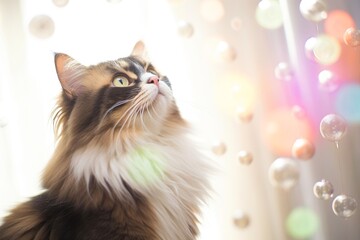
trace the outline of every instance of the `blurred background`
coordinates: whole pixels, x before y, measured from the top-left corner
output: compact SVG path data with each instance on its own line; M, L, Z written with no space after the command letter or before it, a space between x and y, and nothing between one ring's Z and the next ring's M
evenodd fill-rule
M197 0L0 0L0 218L6 214L8 209L39 192L41 172L54 150L54 135L50 116L61 88L53 65L53 52L65 52L84 64L92 64L129 55L135 42L140 39L145 40L150 58L163 74L167 74L173 85L174 93L183 116L193 124L196 133L220 169L219 174L213 177L214 191L213 198L204 209L200 240L228 240L241 239L264 240L308 239L321 240L360 240L360 213L356 210L360 195L360 161L360 31L356 29L360 22L360 1L356 0Z

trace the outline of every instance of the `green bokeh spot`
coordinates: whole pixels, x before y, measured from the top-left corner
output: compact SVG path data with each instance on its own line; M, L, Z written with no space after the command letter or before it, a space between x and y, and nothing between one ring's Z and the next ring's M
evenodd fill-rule
M142 147L134 149L130 154L130 162L127 169L130 176L135 182L139 184L144 186L148 186L162 179L164 175L163 157L161 153L150 148Z
M318 217L311 209L303 207L299 207L291 211L291 212L288 216L286 222L286 229L289 235L294 238L297 239L306 239L312 236L318 230L319 226L319 222Z

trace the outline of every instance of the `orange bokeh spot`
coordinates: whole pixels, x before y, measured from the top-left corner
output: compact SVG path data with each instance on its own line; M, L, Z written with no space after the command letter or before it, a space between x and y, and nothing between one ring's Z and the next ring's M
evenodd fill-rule
M304 138L312 141L314 136L313 132L314 132L308 119L304 118L297 118L291 110L283 109L278 109L270 114L266 121L265 125L265 139L266 143L271 151L275 154L283 156L291 156L292 147L295 141L300 138Z
M328 14L328 16L324 23L325 32L330 35L337 38L342 40L345 32L348 28L355 27L355 22L350 14L345 11L339 10L334 10Z

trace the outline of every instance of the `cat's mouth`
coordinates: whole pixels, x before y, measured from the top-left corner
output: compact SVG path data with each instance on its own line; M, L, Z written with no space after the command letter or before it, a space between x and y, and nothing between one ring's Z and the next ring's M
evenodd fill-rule
M158 82L160 83L156 86L149 86L147 90L145 90L152 93L149 93L149 102L153 104L156 104L156 102L163 98L164 98L165 102L167 100L169 100L169 93L167 89L168 88L165 83L161 82Z

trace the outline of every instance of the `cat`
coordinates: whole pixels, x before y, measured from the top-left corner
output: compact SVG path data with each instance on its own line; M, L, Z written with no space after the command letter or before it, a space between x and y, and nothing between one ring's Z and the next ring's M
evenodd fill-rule
M16 207L5 217L0 229L0 240L71 240L146 240L194 240L198 234L198 219L201 206L209 195L210 187L208 177L212 169L209 162L198 149L189 136L190 125L182 118L173 96L170 82L166 76L161 75L145 56L145 46L141 40L134 47L130 56L89 66L83 65L66 54L59 53L55 54L55 67L62 89L54 115L54 122L57 138L56 150L45 168L42 178L43 192Z

